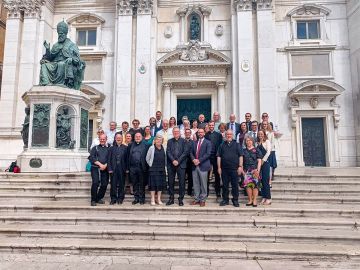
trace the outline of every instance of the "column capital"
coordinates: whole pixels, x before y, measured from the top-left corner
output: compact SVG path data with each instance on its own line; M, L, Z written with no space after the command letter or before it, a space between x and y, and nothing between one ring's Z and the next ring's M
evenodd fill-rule
M272 0L257 0L257 10L271 10L272 8Z
M46 0L5 0L4 2L4 6L8 11L8 18L21 18L21 13L23 12L24 13L24 17L35 18L40 18L41 14L41 7L45 4Z
M185 16L187 13L189 9L189 7L187 6L183 6L181 7L176 10L176 14L181 17L185 17Z
M162 82L163 89L164 88L166 88L171 89L173 85L172 84L171 82Z
M137 14L142 15L151 15L153 11L153 0L138 0L138 5Z
M133 14L133 10L130 4L130 0L120 0L118 4L118 15L125 16L132 16Z
M227 83L226 81L217 81L216 84L217 87L225 87Z
M251 0L234 0L234 5L235 11L239 12L242 11L252 11L253 9L253 1Z

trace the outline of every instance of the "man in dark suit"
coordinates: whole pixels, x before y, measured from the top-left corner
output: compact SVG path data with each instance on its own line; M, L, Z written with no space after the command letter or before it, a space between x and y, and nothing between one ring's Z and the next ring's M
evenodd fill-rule
M166 205L170 205L174 204L174 195L175 177L177 173L179 181L179 199L178 197L179 206L184 206L183 201L185 193L185 174L186 166L188 155L188 145L184 139L180 137L180 129L177 127L173 127L173 138L168 141L166 150L167 156L168 185L169 199Z
M204 138L205 134L204 129L200 128L198 130L198 140L195 142L193 144L192 150L190 154L193 165L193 174L194 196L194 201L190 204L195 205L200 205L201 207L205 206L205 202L207 197L207 188L208 172L210 171L211 167L210 159L212 146L210 141Z
M246 113L245 116L245 121L247 128L248 132L251 128L251 126L252 122L251 120L252 116L251 113Z
M143 138L141 133L137 132L135 135L135 140L128 147L128 166L131 180L133 184L134 196L134 200L131 204L138 204L136 203L145 204L145 174L147 170L146 157L147 152L148 148L146 144L142 140Z
M208 124L209 128L209 132L206 133L205 138L209 140L212 144L212 147L210 160L215 178L215 190L217 198L218 201L219 199L220 197L221 199L220 191L221 193L220 186L220 177L218 173L217 160L217 152L219 147L223 140L222 135L219 133L215 131L215 122L210 120ZM209 195L209 182L211 181L208 181L208 187L207 192ZM209 175L210 177L210 172Z
M132 136L132 138L133 142L135 138L134 137L136 133L141 133L142 136L144 136L143 130L140 126L140 121L138 119L134 119L132 122L133 127L129 130L129 132Z
M233 139L236 139L237 136L240 132L240 124L236 122L236 118L235 114L231 114L229 118L230 123L227 123L227 129L231 129L233 132L233 137L234 135Z
M198 128L205 128L205 127L207 123L205 120L205 118L204 114L200 114L198 117Z
M108 169L110 176L111 182L111 186L110 193L111 199L110 204L112 205L116 203L122 204L125 196L125 179L127 167L127 147L123 143L122 135L118 133L115 136L115 141L114 145L110 147L109 151L108 164Z
M156 114L156 118L155 116L156 120L156 125L157 131L161 130L162 128L162 113L161 111L157 111Z

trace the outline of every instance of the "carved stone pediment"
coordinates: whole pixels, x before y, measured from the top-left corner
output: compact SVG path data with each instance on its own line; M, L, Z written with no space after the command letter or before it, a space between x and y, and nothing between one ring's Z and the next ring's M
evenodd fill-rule
M321 5L313 4L304 4L293 9L287 13L287 16L291 16L290 17L295 15L302 16L311 16L323 14L327 16L328 15L330 14L331 10Z
M80 13L82 14L78 14L68 19L67 22L69 24L83 25L96 24L101 24L105 23L105 20L101 17L95 14L91 13Z
M228 68L232 67L231 66L231 60L226 56L220 52L212 49L210 45L206 44L203 44L198 41L190 41L189 43L184 45L178 46L176 50L170 52L161 58L157 61L157 65L158 69L163 69L169 67L179 67L184 66L186 67L194 65L199 66L199 65L206 66L220 66Z
M298 107L302 104L309 104L311 108L315 109L319 107L319 104L322 104L322 107L340 107L336 102L336 97L340 95L345 89L339 85L333 82L324 80L311 80L300 84L288 93L289 101L289 107L294 108Z
M185 5L179 8L176 12L179 16L184 16L187 14L194 12L200 13L204 16L208 16L211 14L212 10L211 8L205 5L201 4L192 4L194 5L187 4L189 5Z

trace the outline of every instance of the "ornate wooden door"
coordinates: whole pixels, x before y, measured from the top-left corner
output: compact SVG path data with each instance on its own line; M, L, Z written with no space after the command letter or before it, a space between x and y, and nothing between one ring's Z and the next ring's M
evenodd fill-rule
M209 98L205 98L203 99L178 99L177 102L177 119L179 124L181 124L181 118L184 116L188 116L189 120L191 121L195 119L198 119L199 114L204 114L207 121L211 119L211 99Z
M325 138L324 135L324 118L302 118L302 131L303 151L303 155L305 166L326 166Z

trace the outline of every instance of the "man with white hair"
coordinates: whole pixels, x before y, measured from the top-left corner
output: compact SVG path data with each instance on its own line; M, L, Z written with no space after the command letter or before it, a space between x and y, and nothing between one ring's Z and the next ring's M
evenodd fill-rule
M107 139L107 143L111 145L113 145L116 132L117 132L116 127L117 129L117 123L115 121L111 121L109 125L109 130L106 131Z

